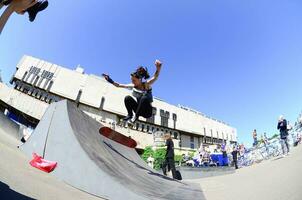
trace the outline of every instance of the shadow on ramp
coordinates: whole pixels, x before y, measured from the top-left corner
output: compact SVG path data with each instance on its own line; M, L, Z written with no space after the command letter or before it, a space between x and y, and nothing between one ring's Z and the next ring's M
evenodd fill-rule
M6 200L34 200L34 199L21 194L11 189L10 188L9 186L5 184L0 181L0 195L1 199Z
M5 117L4 113L0 112L0 134L5 134L10 136L16 140L16 141L20 141L21 137L22 138L20 130L20 126L16 123L11 120L6 116Z
M42 155L45 159L58 162L58 166L53 173L56 177L74 187L93 195L112 200L130 199L133 200L160 199L171 200L196 199L200 200L205 199L200 187L200 185L180 182L164 176L151 168L141 159L135 150L122 145L99 134L99 128L104 126L90 117L80 110L72 103L67 100L51 104L29 140L21 148L24 152L30 156L34 152Z

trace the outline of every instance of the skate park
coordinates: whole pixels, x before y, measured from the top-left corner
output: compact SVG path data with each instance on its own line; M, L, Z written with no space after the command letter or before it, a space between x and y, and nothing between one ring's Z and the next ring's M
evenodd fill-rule
M300 85L302 60L300 56L302 30L299 25L302 18L299 2L278 2L257 0L253 2L227 1L154 1L142 2L135 0L119 2L107 0L102 1L92 0L81 5L71 1L56 2L45 0L0 0L0 158L0 199L16 200L45 199L143 199L187 199L226 200L231 199L272 200L279 199L300 200L302 195L301 188L302 119Z
M133 149L126 150L108 139L88 137L86 142L84 137L93 132L94 121L70 103L64 101L51 105L32 136L22 147L17 148L20 142L16 134L17 128L8 122L6 118L1 118L1 122L9 125L1 127L1 155L5 162L1 166L1 194L8 199L64 199L68 198L81 199L167 199L170 191L174 193L173 199L189 199L193 197L197 199L239 199L243 198L252 199L300 199L300 188L301 146L295 148L288 157L275 158L256 165L241 169L235 173L221 176L187 180L180 182L164 177L151 169L141 160ZM31 167L28 163L32 151L43 154L43 150L45 158L59 161L58 167L53 174L47 174ZM111 157L120 155L111 151L108 155L98 147L102 141L116 151L123 152L123 157L131 162L122 167L123 163L115 166ZM108 166L101 166L101 162L107 162ZM87 177L90 184L82 181ZM90 165L99 165L98 170ZM284 186L284 182L293 183ZM283 193L282 189L286 189L287 193ZM67 135L61 137L62 132ZM57 140L64 140L63 144ZM118 189L122 194L116 193ZM286 169L287 173L281 173ZM89 169L93 170L90 175ZM135 191L136 195L130 194ZM110 159L106 161L100 159Z

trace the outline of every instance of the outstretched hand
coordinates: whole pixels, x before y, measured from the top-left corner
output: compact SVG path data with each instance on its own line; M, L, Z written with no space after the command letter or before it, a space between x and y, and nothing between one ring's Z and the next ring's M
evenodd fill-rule
M109 75L105 74L102 74L102 75L105 79L107 81L112 84L115 84L115 82L111 79Z
M159 69L161 68L162 64L163 63L159 60L156 60L155 63L156 68Z
M36 4L38 2L35 0L13 0L11 4L10 5L15 12L19 14L24 14L26 10Z
M109 79L109 75L103 73L102 75L107 81Z

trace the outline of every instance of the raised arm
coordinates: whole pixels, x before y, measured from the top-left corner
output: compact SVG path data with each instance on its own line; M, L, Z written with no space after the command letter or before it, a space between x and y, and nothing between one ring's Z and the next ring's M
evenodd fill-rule
M162 66L162 62L158 60L155 61L156 71L153 77L152 77L146 82L150 85L151 85L158 79L161 69Z
M109 75L105 74L102 74L102 75L105 79L106 80L110 83L114 85L115 87L124 88L130 89L133 88L133 84L121 84L116 82L111 79Z
M24 14L24 11L28 9L28 8L32 6L37 2L34 0L13 0L12 2L6 9L2 14L0 18L0 34L1 34L4 27L9 18L12 14L14 12L18 13L19 14Z
M9 8L8 6L2 14L0 18L0 34L1 34L4 27L9 18L12 14L14 12L13 7L9 6Z

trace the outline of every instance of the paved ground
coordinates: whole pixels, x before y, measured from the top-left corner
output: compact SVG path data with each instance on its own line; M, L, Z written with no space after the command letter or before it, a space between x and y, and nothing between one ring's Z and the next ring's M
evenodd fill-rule
M0 134L0 156L1 160L0 167L0 200L29 200L33 199L50 200L65 200L69 199L78 200L99 200L101 199L92 196L73 188L49 175L33 168L29 165L26 157L19 150L15 148L16 144L15 140L6 135Z
M302 145L293 149L289 156L284 158L270 160L253 166L241 169L232 174L207 178L190 180L192 182L199 183L203 191L205 197L209 200L242 200L240 199L249 200L302 200L302 174ZM47 200L60 199L64 200L68 199L81 200L79 199L95 200L100 199L80 191L56 179L50 175L39 171L29 166L28 161L24 155L15 148L16 143L14 139L0 133L0 156L1 160L0 169L0 195L1 199L10 200L18 199L25 200L38 199ZM198 199L198 197L192 197L192 199Z
M206 198L206 199L213 200L256 200L302 200L302 144L300 146L293 148L291 154L284 158L279 157L263 162L259 164L237 170L236 173L228 175L194 180L190 181L200 183L202 189Z

